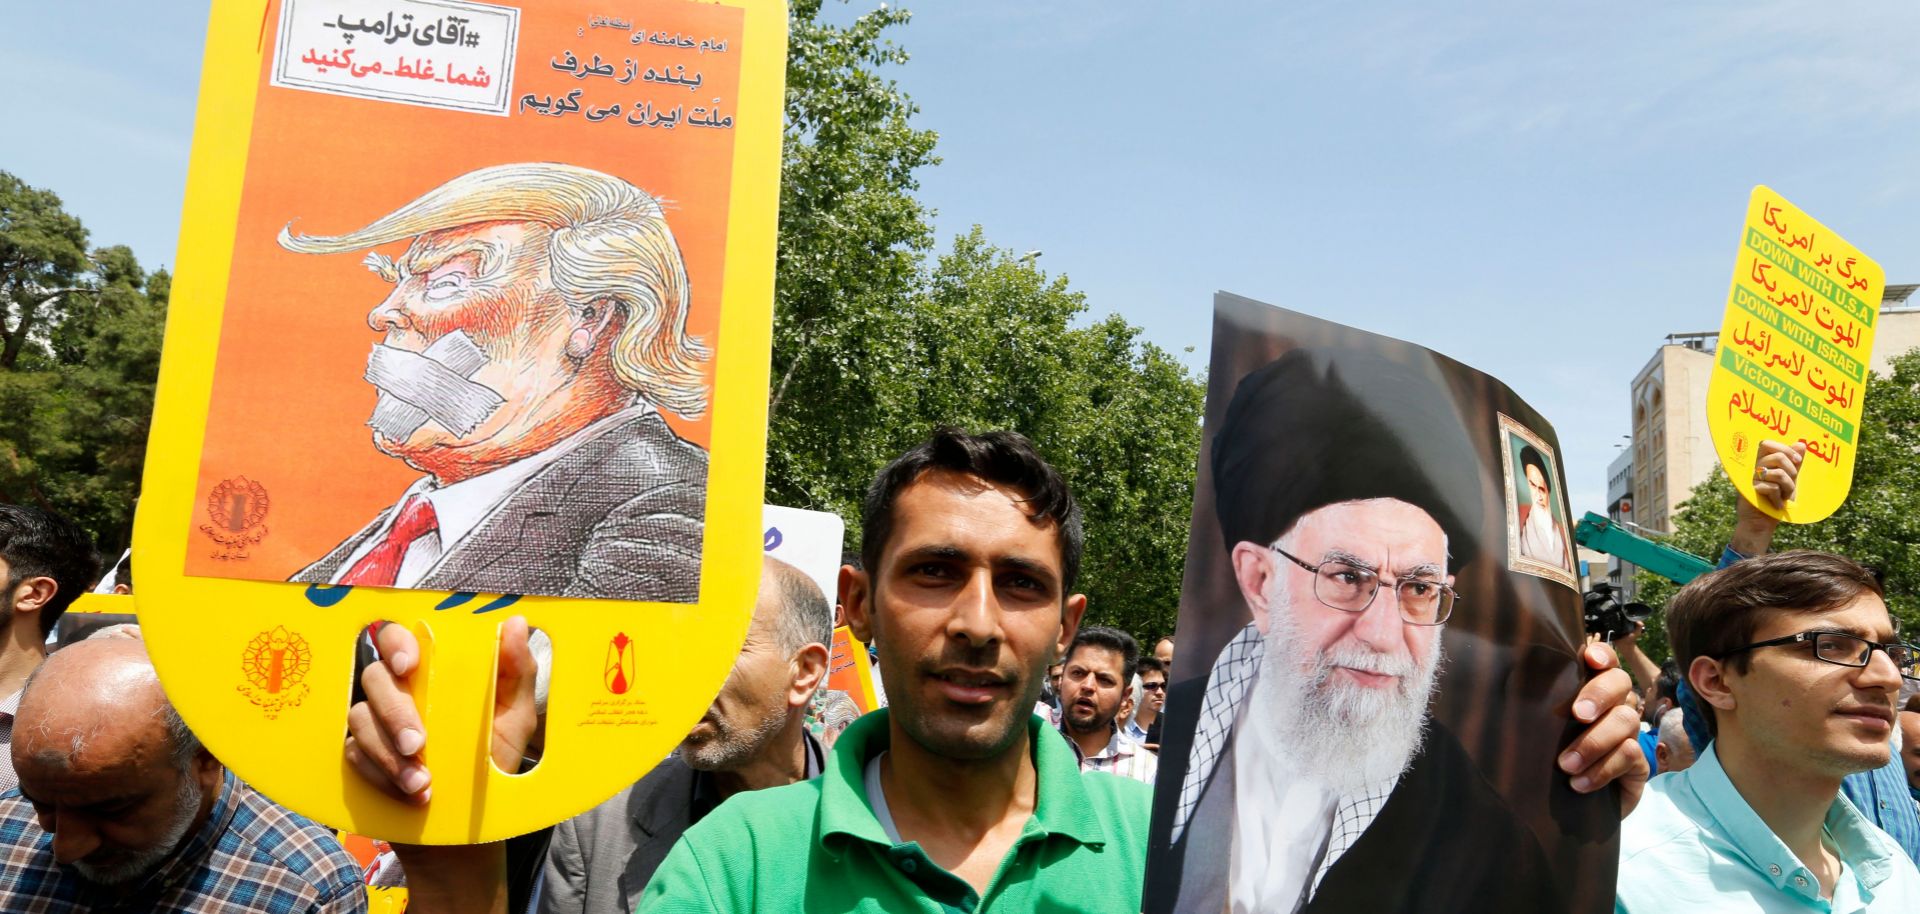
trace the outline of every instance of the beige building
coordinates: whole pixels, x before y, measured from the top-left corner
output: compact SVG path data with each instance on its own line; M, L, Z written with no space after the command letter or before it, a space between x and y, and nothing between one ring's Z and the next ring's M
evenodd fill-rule
M1630 519L1649 533L1670 533L1673 512L1695 486L1707 478L1718 461L1707 427L1705 402L1717 333L1672 334L1631 382L1631 452ZM1884 375L1894 357L1920 346L1920 308L1907 307L1916 285L1887 286L1875 332L1872 369Z

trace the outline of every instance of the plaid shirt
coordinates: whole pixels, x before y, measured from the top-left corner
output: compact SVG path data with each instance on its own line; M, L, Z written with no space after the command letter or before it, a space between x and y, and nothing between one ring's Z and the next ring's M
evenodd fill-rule
M17 690L0 701L0 793L12 790L17 786L17 779L12 765L10 748L13 724L22 690Z
M1250 623L1223 648L1210 674L1190 752L1189 763L1176 805L1171 837L1176 842L1183 836L1203 791L1231 746L1231 739L1247 697L1258 679L1264 640L1257 628ZM1309 892L1316 890L1322 878L1376 818L1398 782L1398 775L1338 800L1325 852L1318 865Z
M1119 730L1115 723L1109 722L1110 738L1107 745L1099 752L1090 756L1084 755L1063 727L1061 732L1078 757L1082 771L1103 771L1140 781L1152 787L1157 776L1157 756L1142 745Z
M73 871L54 862L51 834L41 829L31 804L15 790L0 796L0 910L10 914L66 912L124 912L128 914L240 914L360 914L367 911L367 897L356 864L327 829L267 800L228 771L207 823L151 876L124 892L113 892L83 881Z

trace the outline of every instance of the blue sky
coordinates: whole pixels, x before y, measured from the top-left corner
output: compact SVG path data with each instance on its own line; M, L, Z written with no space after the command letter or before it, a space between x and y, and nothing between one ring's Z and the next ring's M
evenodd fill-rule
M1045 252L1040 266L1067 274L1098 314L1120 312L1151 339L1205 365L1211 293L1227 290L1427 345L1500 377L1556 424L1576 513L1602 507L1605 467L1628 423L1627 384L1667 333L1717 329L1749 189L1766 182L1882 262L1891 282L1913 282L1920 181L1910 154L1920 136L1920 59L1901 38L1920 32L1920 5L1850 0L1579 4L1465 0L1448 4L1392 2L1183 3L952 0L907 4L916 17L895 36L914 56L893 74L923 108L919 123L940 133L943 163L922 176L943 239L978 222L999 246ZM60 194L102 243L129 243L148 265L173 262L205 20L196 3L114 3L17 3L0 13L0 80L12 98L0 135L0 167ZM872 5L866 0L834 11L844 18Z

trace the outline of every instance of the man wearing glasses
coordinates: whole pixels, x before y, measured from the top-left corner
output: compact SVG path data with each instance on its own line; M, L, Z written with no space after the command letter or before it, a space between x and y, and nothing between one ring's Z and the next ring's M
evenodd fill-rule
M1920 873L1896 842L1839 793L1843 777L1887 765L1903 674L1914 673L1915 649L1897 640L1880 583L1869 570L1846 558L1815 552L1788 552L1752 558L1694 580L1668 603L1668 631L1674 653L1714 739L1691 769L1652 781L1646 796L1623 826L1617 910L1626 914L1672 911L1754 911L1911 912L1920 909Z
M1180 866L1174 911L1548 911L1565 909L1543 848L1481 774L1457 738L1427 712L1440 667L1442 627L1458 601L1453 574L1480 552L1484 474L1450 399L1388 362L1296 350L1243 379L1211 445L1215 506L1237 587L1252 620L1221 652L1208 675L1169 837L1169 854ZM1640 758L1628 722L1595 745L1580 745L1574 788L1593 791ZM1395 395L1372 400L1341 381L1343 375ZM1428 447L1417 455L1405 441L1410 436Z

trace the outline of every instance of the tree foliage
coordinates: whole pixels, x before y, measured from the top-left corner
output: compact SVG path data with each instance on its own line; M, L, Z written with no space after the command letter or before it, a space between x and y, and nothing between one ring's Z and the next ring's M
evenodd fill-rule
M0 500L33 504L71 516L91 533L104 553L115 554L128 543L149 425L170 281L166 271L146 274L129 248L118 246L87 251L88 233L77 218L65 212L57 196L0 171L0 298L5 304L4 348L0 350Z
M1846 501L1831 517L1811 525L1781 524L1773 540L1773 550L1813 549L1847 556L1884 572L1888 604L1903 632L1913 633L1920 622L1920 353L1919 349L1893 358L1888 375L1870 374L1867 384L1852 488ZM1697 555L1717 560L1733 527L1737 492L1723 471L1716 466L1710 478L1698 485L1676 511L1671 544ZM1642 600L1660 609L1678 588L1674 583L1642 571L1637 575ZM1651 623L1641 643L1651 656L1663 659L1669 652L1661 613Z
M1031 261L990 245L977 226L931 264L929 214L914 197L917 170L936 163L933 134L910 126L918 108L876 70L908 59L885 35L908 20L908 12L882 7L841 28L822 21L822 0L801 0L793 8L768 469L769 502L837 512L849 523L849 546L859 541L859 501L876 470L939 424L1026 433L1065 475L1085 509L1088 544L1080 584L1091 600L1090 618L1147 635L1170 632L1176 612L1200 430L1202 387L1175 357L1139 339L1139 331L1116 316L1086 324L1088 305L1063 277L1049 277Z

